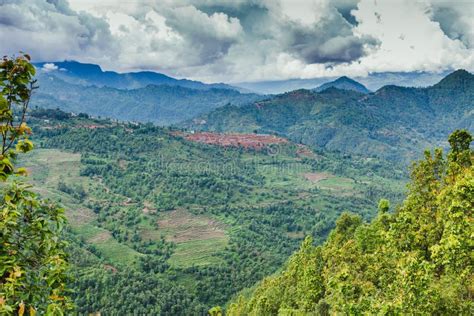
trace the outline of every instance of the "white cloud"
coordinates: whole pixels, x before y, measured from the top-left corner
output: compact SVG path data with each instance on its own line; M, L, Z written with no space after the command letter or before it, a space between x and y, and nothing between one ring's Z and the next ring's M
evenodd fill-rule
M468 2L453 3L437 0L377 0L177 0L132 0L124 1L104 0L30 0L0 0L0 53L9 54L22 50L29 52L37 60L50 61L68 59L97 63L107 69L125 71L146 69L160 71L172 76L209 81L228 81L269 80L344 75L364 75L370 72L423 70L436 71L454 68L474 69L474 5Z
M369 71L414 71L418 70L429 71L438 71L448 67L460 68L458 67L472 68L474 60L474 55L472 50L466 48L460 40L449 38L441 29L439 23L431 20L429 12L432 5L428 2L420 2L409 0L401 0L397 2L362 0L359 4L357 10L353 12L359 23L356 29L357 34L373 36L381 42L380 48L367 56L361 58L360 63Z
M53 63L45 63L41 69L45 72L48 72L58 70L58 66Z

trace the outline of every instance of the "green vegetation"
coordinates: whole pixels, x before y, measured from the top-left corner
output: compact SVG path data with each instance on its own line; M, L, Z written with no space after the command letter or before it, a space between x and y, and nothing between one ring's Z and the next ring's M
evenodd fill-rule
M312 238L308 237L302 244L300 250L291 257L281 272L262 281L250 294L238 296L229 306L227 315L321 315L344 314L357 315L364 314L471 315L474 311L474 304L472 299L474 268L472 257L474 247L473 240L474 180L473 151L468 148L473 138L466 130L453 132L449 139L451 150L445 158L441 149L425 153L425 159L413 164L408 195L403 204L392 213L388 212L390 207L387 200L381 200L377 217L369 225L359 216L346 213L341 216L326 242L321 246L313 246Z
M59 108L68 112L85 113L96 116L130 121L151 122L163 125L168 125L180 122L208 112L216 108L229 104L240 105L259 100L262 96L251 94L242 94L235 90L214 88L208 89L193 89L176 85L150 85L141 88L125 90L113 88L106 86L100 87L92 85L86 86L65 81L53 73L47 73L38 75L39 87L31 105L49 109Z
M65 250L66 244L61 240L63 228L65 224L64 210L47 200L42 200L30 190L29 186L19 180L7 182L16 176L23 176L27 174L26 168L16 166L16 156L33 150L33 144L28 138L31 130L26 123L26 113L35 82L32 78L36 72L27 54L16 57L3 57L0 63L0 133L1 137L0 166L0 178L2 182L0 189L0 315L33 315L37 313L52 315L61 315L71 307L66 287L68 265Z
M15 156L32 150L26 113L33 85L34 70L26 56L15 60L3 59L2 134L3 143L0 177L11 180L30 172L31 191L25 184L9 181L2 187L2 232L0 305L4 314L60 314L71 308L70 295L78 313L187 315L222 314L222 307L234 298L226 310L231 314L343 314L380 313L467 314L472 311L472 241L472 166L471 137L465 130L454 133L449 139L452 151L444 158L441 150L425 154L425 160L414 165L407 200L401 205L406 177L397 164L374 158L378 154L393 159L414 157L413 147L437 142L453 125L471 126L472 74L457 71L433 87L422 89L387 87L369 95L330 88L318 93L299 90L239 108L227 105L198 122L200 128L278 133L296 141L246 146L256 138L238 135L233 146L202 144L181 130L144 124L92 118L87 114L71 114L59 110L35 108L28 117L38 149L19 158L23 168L16 168ZM93 104L102 103L101 116L139 116L148 108L156 108L156 92L162 97L160 105L175 110L174 98L180 93L180 106L198 102L206 92L205 104L218 107L231 90L194 90L181 87L160 86L133 90L77 86L52 78L40 94L40 104L90 111ZM160 119L176 121L183 119L160 109ZM47 200L39 200L37 195L62 203L65 212ZM445 126L437 131L432 121L439 118ZM316 152L301 144L334 151ZM70 261L72 278L68 278L66 258ZM138 100L142 108L131 108L129 104ZM196 105L194 115L207 110ZM389 199L396 207L391 215ZM156 112L148 118L156 122ZM69 225L62 231L67 217Z
M226 148L187 141L174 130L155 127L150 124L119 123L108 120L91 119L85 115L75 116L56 110L34 109L30 119L36 141L42 148L29 155L22 163L31 171L31 178L40 193L61 202L65 206L70 225L69 240L74 279L71 285L78 313L101 312L107 314L204 314L212 305L224 305L232 296L276 271L296 249L306 235L312 235L317 242L323 242L340 214L345 210L352 209L368 220L374 216L372 210L379 199L386 194L391 200L400 201L405 180L404 173L390 165L377 160L333 154L315 154L289 142L276 148L258 150L238 148Z
M182 125L191 129L223 132L266 133L281 135L295 142L307 145L317 150L336 151L351 155L355 154L367 157L378 157L395 162L403 162L407 164L411 161L419 158L420 149L430 148L434 146L447 145L446 138L453 130L463 128L474 130L474 115L472 109L472 101L474 97L474 76L465 70L459 70L446 77L434 86L426 88L408 88L393 86L386 86L371 94L330 88L319 93L307 90L297 90L240 107L227 105Z

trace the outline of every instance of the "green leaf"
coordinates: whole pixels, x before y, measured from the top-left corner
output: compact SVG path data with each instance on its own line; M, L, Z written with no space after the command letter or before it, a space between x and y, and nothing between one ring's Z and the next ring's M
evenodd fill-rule
M16 146L17 151L19 151L25 153L31 151L33 148L33 143L27 139L23 139L18 142Z

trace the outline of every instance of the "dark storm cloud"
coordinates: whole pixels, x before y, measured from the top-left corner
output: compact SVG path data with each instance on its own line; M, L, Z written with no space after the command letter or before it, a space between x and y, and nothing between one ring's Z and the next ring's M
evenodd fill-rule
M350 23L352 25L357 25L357 21L353 15L352 15L351 11L357 9L357 5L359 2L359 0L332 0L332 4L346 21Z
M474 25L473 21L474 17L474 2L470 1L460 1L458 2L435 2L432 9L432 20L438 22L441 28L446 35L452 39L460 40L467 48L474 48Z
M79 13L71 9L67 1L63 0L51 0L47 1L35 0L18 0L14 1L2 0L0 4L0 37L3 53L15 53L21 50L30 52L38 59L46 59L62 57L61 59L70 58L77 58L83 54L88 54L93 57L102 55L104 51L112 52L116 47L107 24L104 20L83 12Z
M368 37L355 37L352 30L350 10L354 8L357 2L353 0L337 0L327 16L311 25L303 25L284 16L284 12L279 12L277 2L248 0L232 2L226 1L191 1L181 6L151 6L156 12L164 17L165 23L183 42L178 47L154 38L147 44L150 49L156 50L173 48L180 59L180 63L190 67L209 64L225 57L233 46L245 42L255 44L254 50L260 50L262 58L274 54L268 49L277 49L292 55L306 63L330 63L350 62L364 56L366 47L374 45L375 41ZM0 23L9 27L9 33L2 38L11 43L16 36L20 40L30 36L40 39L34 46L28 44L12 45L11 50L33 50L34 55L40 58L48 58L57 55L58 59L71 58L86 54L90 57L102 54L108 56L116 55L121 46L112 35L107 21L87 13L74 11L66 0L17 0L1 0ZM145 11L140 14L129 15L139 23L145 25L149 32L157 32L156 26L149 22ZM123 33L132 32L127 25L122 25L117 28ZM150 63L144 60L144 65Z
M74 11L70 9L69 3L65 0L46 0L47 3L51 4L55 7L58 12L68 15L75 15Z
M345 63L357 60L366 55L367 52L365 47L368 45L373 46L377 45L377 41L370 37L365 39L352 36L342 36L338 35L319 43L316 41L310 42L300 41L301 38L297 37L297 40L292 48L307 64L330 63Z
M329 16L325 16L316 24L310 27L296 26L292 26L288 39L288 48L306 62L310 64L319 63L335 63L350 62L358 59L364 56L368 52L366 48L375 46L379 43L373 38L369 37L358 37L353 34L352 27L340 14L334 12Z
M248 41L277 41L282 50L292 54L306 63L312 64L317 63L335 63L350 62L358 59L366 54L366 48L376 45L377 41L367 36L363 37L358 37L353 34L353 27L356 23L351 11L357 7L358 0L336 0L330 2L330 7L326 15L320 20L309 26L290 20L279 12L274 12L275 6L270 5L264 1L242 1L222 3L218 2L214 3L206 2L195 5L198 9L209 14L216 12L222 12L229 16L234 17L239 21L244 31L243 38ZM195 33L191 37L200 38L199 30L193 28L189 30ZM228 49L234 42L223 42L222 46ZM175 27L179 28L181 20L176 22Z
M240 39L243 31L239 19L230 16L224 12L217 11L208 14L199 10L193 6L187 6L168 11L166 15L166 24L183 37L192 49L194 54L199 54L199 64L207 64L226 55L230 47Z

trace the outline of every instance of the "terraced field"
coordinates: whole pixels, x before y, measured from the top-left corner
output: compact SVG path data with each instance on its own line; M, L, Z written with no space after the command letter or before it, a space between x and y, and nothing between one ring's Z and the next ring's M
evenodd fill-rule
M84 206L88 201L81 201L58 188L60 183L70 186L83 187L88 195L87 200L93 200L95 191L101 191L113 195L108 188L103 185L101 181L80 175L80 154L72 153L55 149L38 149L30 153L19 162L27 168L30 175L29 179L36 191L44 197L60 202L66 209L66 215L71 226L80 238L97 249L105 259L113 264L131 264L139 257L144 255L127 245L116 240L110 231L100 226L97 221L97 216L94 211ZM173 266L182 267L188 267L194 265L204 265L217 263L221 260L214 255L224 249L230 239L226 233L226 226L217 220L203 215L195 215L183 209L161 213L156 225L143 225L141 235L144 240L158 240L163 237L168 241L177 245L169 261ZM126 201L120 204L125 207L131 205L127 203L128 199L122 196L114 196L120 200ZM144 208L146 214L152 211L153 206L147 203Z
M30 176L29 179L38 193L44 197L57 201L66 209L66 216L74 232L87 243L96 247L106 259L113 263L121 263L130 264L141 254L129 247L116 241L111 235L111 232L101 227L97 224L97 215L90 209L86 207L84 202L59 189L59 184L62 183L70 187L82 187L87 192L92 194L95 190L106 191L106 189L100 181L95 181L87 177L80 176L80 154L72 153L55 149L38 149L31 152L19 162L27 168ZM94 199L93 195L89 195L88 199Z
M41 149L36 149L22 161L31 173L30 179L40 194L64 205L72 233L67 235L74 250L73 258L76 281L74 288L92 295L75 297L85 314L95 311L86 306L100 306L111 294L101 289L113 287L118 294L127 286L127 293L134 293L135 300L141 300L144 292L155 297L166 297L169 287L206 307L225 304L231 296L276 271L298 247L305 236L312 235L316 243L322 243L342 211L351 210L368 219L372 216L382 192L391 192L396 199L404 180L384 176L387 172L380 163L362 159L357 160L313 151L309 148L271 135L249 135L195 134L193 139L174 129L165 129L147 125L121 123L76 117L63 118L58 119L42 117L33 122L35 142ZM369 173L374 162L382 173ZM94 286L99 280L107 286Z

